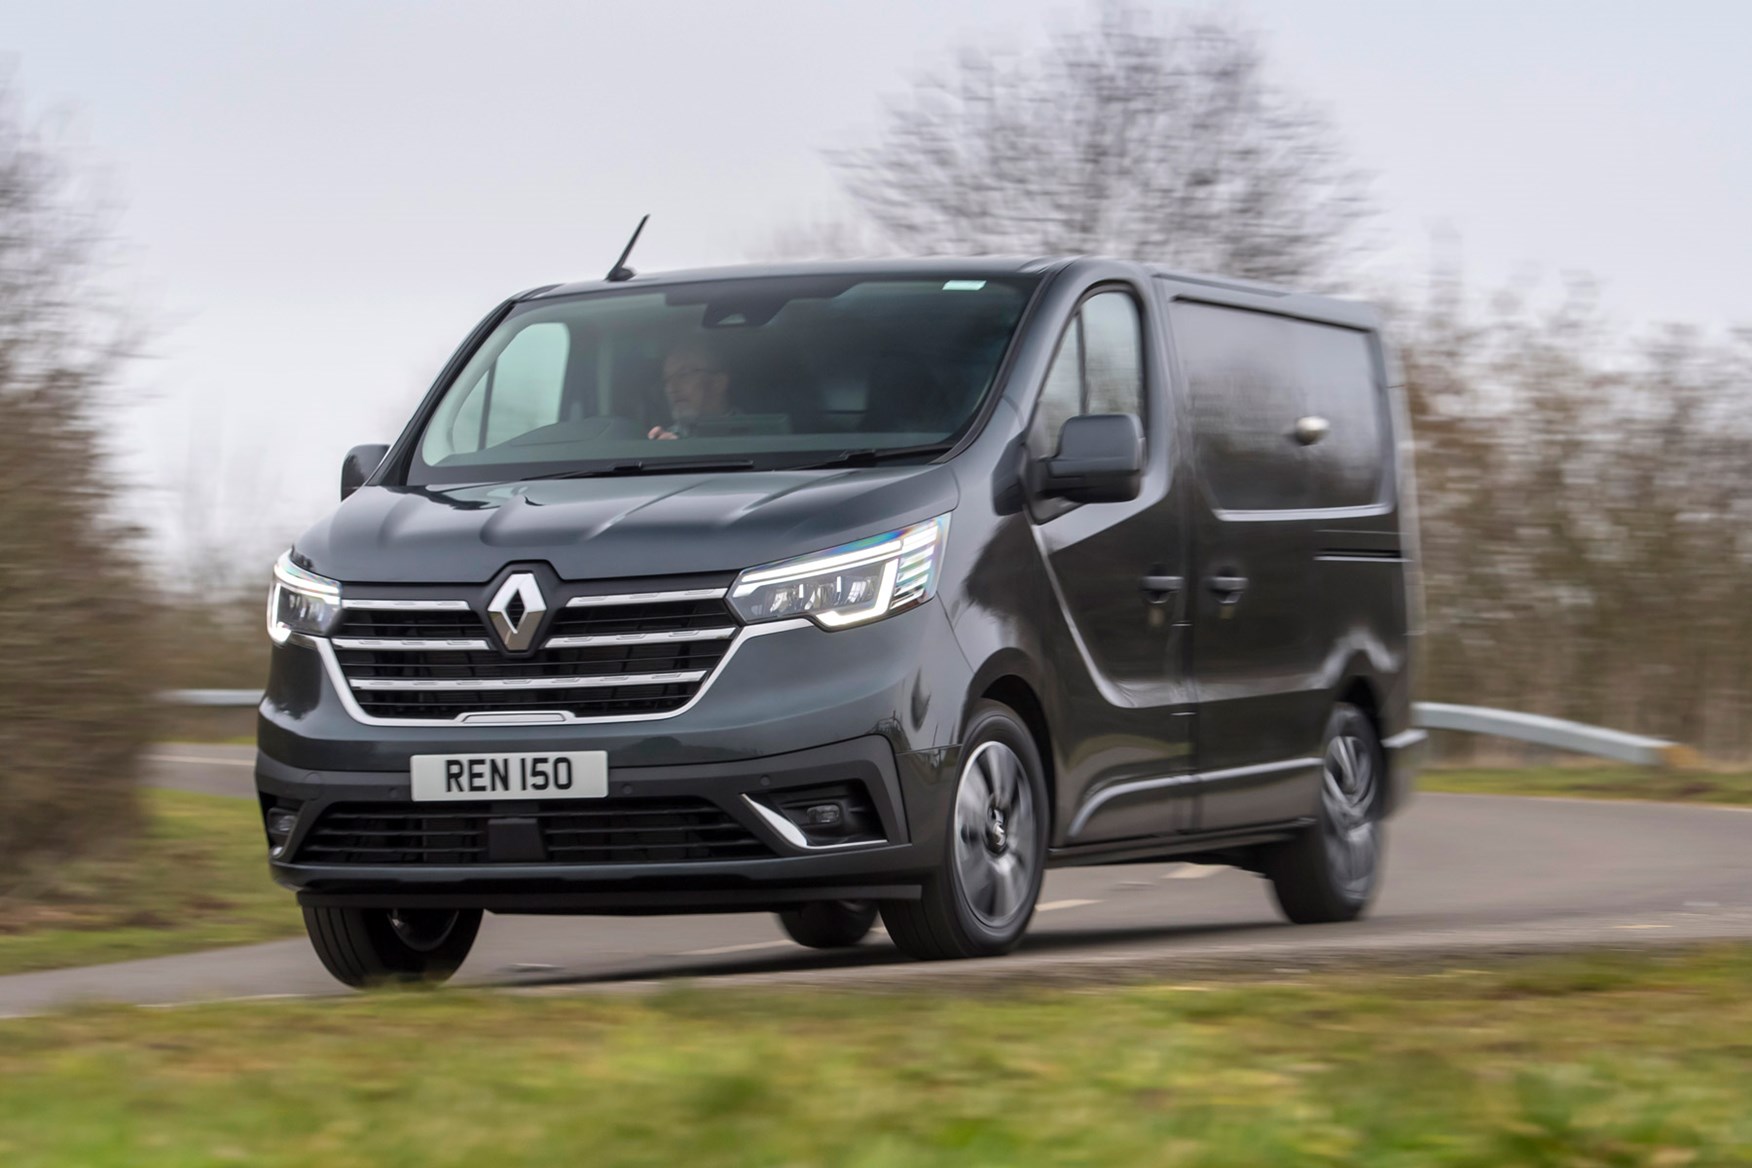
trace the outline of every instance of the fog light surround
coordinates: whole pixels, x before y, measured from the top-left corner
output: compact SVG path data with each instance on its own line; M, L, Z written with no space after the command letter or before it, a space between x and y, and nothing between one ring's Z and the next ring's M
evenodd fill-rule
M270 858L278 859L284 854L291 836L296 829L298 818L297 808L281 807L269 807L264 814L264 824L269 844L269 852Z

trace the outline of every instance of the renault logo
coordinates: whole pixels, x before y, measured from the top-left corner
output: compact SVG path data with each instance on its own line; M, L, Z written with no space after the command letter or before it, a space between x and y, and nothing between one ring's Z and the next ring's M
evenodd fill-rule
M528 573L516 573L507 578L486 607L490 622L508 651L523 651L530 647L547 609L547 603L534 577Z

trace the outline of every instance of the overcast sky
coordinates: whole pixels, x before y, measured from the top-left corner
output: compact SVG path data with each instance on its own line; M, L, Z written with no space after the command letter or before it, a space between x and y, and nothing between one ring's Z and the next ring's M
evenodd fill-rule
M153 485L151 521L179 540L206 532L249 542L250 555L283 541L331 505L341 454L355 442L390 439L451 348L497 299L526 286L605 272L640 213L654 214L634 264L645 269L740 261L757 254L788 221L832 219L839 204L821 149L868 136L886 96L969 41L1024 46L1085 10L1064 0L746 0L742 3L508 0L474 3L0 0L0 48L28 112L66 122L61 140L76 162L98 172L118 205L131 300L158 329L152 359L129 376L142 404L122 434L131 473ZM1358 164L1372 173L1391 265L1413 274L1426 262L1432 228L1456 230L1475 282L1585 270L1604 280L1606 304L1627 326L1673 318L1716 329L1752 321L1752 128L1752 2L1480 0L1250 0L1230 7L1263 32L1280 80L1328 108ZM203 452L194 515L177 491L194 450Z

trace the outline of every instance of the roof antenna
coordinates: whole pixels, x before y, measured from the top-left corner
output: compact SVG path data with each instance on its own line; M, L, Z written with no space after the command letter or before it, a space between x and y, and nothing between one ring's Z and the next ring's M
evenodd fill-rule
M626 266L626 262L638 240L642 231L650 216L646 214L641 219L621 255L606 277L607 282L624 282L634 277L635 271Z

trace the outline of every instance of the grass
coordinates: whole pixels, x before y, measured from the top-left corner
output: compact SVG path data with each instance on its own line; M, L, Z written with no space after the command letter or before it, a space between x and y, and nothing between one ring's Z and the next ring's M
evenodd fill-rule
M26 903L0 902L0 974L100 963L260 941L301 934L302 926L292 895L272 883L266 869L265 846L255 801L146 788L148 834L131 853L100 861L87 861L57 872L53 893Z
M222 1004L158 1012L109 1006L0 1024L0 1163L17 1168L223 1164L367 1166L528 1165L1062 1165L1595 1166L1707 1166L1752 1163L1752 946L1674 954L1576 957L1432 974L1328 973L1291 982L954 995L674 990L655 996L517 996L477 991L409 992L343 1000Z
M1461 793L1577 797L1752 805L1752 773L1690 770L1666 771L1610 766L1565 766L1492 769L1432 769L1421 772L1416 783L1420 790Z

